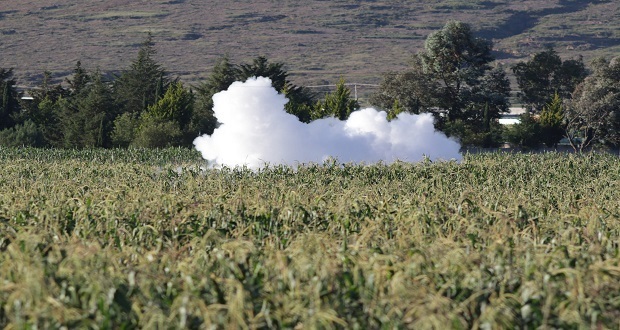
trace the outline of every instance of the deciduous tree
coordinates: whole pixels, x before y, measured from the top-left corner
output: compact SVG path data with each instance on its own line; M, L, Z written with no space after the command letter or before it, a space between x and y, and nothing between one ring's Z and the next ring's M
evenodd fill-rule
M371 97L371 103L383 109L390 109L396 105L404 111L412 113L430 112L435 115L437 128L449 135L459 138L463 144L472 144L486 146L496 145L500 142L501 130L496 121L502 112L508 111L509 82L502 67L492 68L490 64L494 59L491 54L492 42L475 36L469 24L453 21L447 23L442 29L429 35L426 41L424 51L416 55L407 71L389 73L385 75L379 92Z
M429 35L425 43L424 51L419 54L425 74L430 75L437 85L436 97L433 102L433 106L444 113L445 120L449 122L458 119L467 119L465 111L472 99L473 94L472 89L479 84L481 79L490 68L489 63L495 59L491 56L492 43L486 39L475 37L470 26L462 22L450 21L442 29Z
M537 113L541 111L543 107L557 92L562 99L569 99L575 87L586 77L587 73L585 66L581 58L562 61L556 51L551 48L533 55L529 61L516 64L512 69L515 75L520 91L518 94L519 99L526 106L528 110Z
M577 86L566 112L566 134L572 146L577 150L582 150L596 143L614 146L619 146L620 140L620 58L616 58L610 61L600 57L592 62L593 73Z
M418 56L414 56L408 68L401 72L389 72L383 75L378 92L373 94L370 98L370 103L378 108L386 110L391 109L396 103L403 112L415 114L427 112L433 103L432 100L439 98L434 96L437 89L437 83L432 79L431 75L424 73L421 60Z

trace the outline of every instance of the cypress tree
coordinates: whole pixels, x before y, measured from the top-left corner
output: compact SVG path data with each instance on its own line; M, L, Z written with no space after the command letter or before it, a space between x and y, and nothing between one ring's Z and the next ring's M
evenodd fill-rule
M19 111L18 94L13 87L16 83L12 77L13 75L13 70L0 68L0 89L1 93L0 108L0 130L11 127L15 124L14 117Z
M543 108L540 114L539 119L541 134L541 138L547 147L555 147L564 135L564 113L561 96L556 92L553 97Z

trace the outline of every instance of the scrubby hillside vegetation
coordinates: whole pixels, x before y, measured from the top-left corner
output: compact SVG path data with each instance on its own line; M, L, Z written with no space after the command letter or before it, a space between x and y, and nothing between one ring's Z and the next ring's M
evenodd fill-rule
M24 85L36 80L47 70L59 76L69 76L72 65L79 59L87 66L98 67L105 72L118 70L132 58L149 30L158 42L159 58L163 65L187 82L198 81L206 76L218 58L227 53L234 62L243 62L260 55L286 63L295 82L304 85L334 82L341 78L354 82L378 82L380 72L403 68L411 54L420 50L427 35L440 28L449 20L468 21L479 35L494 41L497 58L510 63L551 46L566 58L582 54L587 62L595 56L616 54L620 48L620 5L617 1L545 0L502 0L480 1L447 0L431 1L356 1L350 0L297 2L293 1L177 1L163 0L143 2L111 1L75 1L28 0L4 2L0 11L0 67L14 67Z

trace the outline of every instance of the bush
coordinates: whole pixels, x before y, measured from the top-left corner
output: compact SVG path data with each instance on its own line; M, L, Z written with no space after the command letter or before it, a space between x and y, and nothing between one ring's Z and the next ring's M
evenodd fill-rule
M40 147L44 146L44 139L42 134L34 122L28 120L22 124L0 131L0 146L11 147L21 147L23 146Z
M541 143L541 129L537 120L528 113L526 113L520 116L520 123L509 126L505 131L504 135L504 139L512 145L528 149L533 148L537 148Z
M142 118L142 122L134 140L131 144L133 146L151 148L161 148L181 145L183 140L183 134L177 123L174 121L162 121L151 117L146 116Z
M491 123L487 132L477 126L462 120L455 120L444 124L443 131L448 137L456 137L463 147L468 146L473 146L486 148L499 147L502 143L503 127L498 123Z
M111 136L113 145L121 147L128 147L132 143L135 138L137 130L139 126L139 118L135 115L131 113L125 113L116 118L114 122L114 127Z

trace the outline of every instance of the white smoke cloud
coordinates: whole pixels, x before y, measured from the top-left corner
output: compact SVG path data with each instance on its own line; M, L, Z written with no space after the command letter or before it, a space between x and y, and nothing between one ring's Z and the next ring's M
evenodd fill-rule
M249 78L246 82L235 82L227 90L216 94L213 98L215 115L221 124L211 136L203 135L194 140L195 147L212 166L246 166L250 168L259 168L267 164L273 165L282 164L295 166L304 163L321 163L330 158L334 158L343 163L353 162L370 164L382 161L388 164L397 160L411 162L419 161L427 157L433 160L461 160L459 152L460 146L457 142L434 130L432 114L415 115L402 113L395 120L387 121L385 112L369 108L353 112L347 121L340 121L334 118L319 119L308 124L299 122L296 116L284 112L284 106L288 100L271 86L270 78Z

